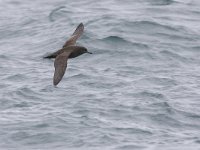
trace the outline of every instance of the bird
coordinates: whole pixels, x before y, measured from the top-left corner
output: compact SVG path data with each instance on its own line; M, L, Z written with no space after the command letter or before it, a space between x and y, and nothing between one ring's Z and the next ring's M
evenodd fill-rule
M54 72L53 81L53 85L55 86L59 85L58 84L62 79L65 73L67 66L67 62L69 58L74 58L79 56L85 53L92 54L92 53L87 50L88 49L82 46L77 46L76 43L77 39L82 35L84 30L84 26L83 23L80 23L77 27L74 32L71 36L65 43L62 48L55 52L49 55L44 57L45 58L55 58L54 65L55 70Z

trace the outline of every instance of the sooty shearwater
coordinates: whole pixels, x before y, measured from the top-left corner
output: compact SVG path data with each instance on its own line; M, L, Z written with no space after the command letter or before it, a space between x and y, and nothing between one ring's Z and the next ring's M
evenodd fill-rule
M60 82L64 75L67 67L67 62L68 58L74 58L79 56L85 53L93 54L90 52L88 52L86 48L81 46L77 46L75 45L77 40L83 33L84 29L84 26L81 22L77 27L73 34L72 35L65 43L63 46L63 48L43 58L55 58L54 64L55 70L53 80L54 87L55 86Z

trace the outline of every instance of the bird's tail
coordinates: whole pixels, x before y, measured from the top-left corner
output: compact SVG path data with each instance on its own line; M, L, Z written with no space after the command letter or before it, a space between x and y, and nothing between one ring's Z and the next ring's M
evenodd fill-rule
M49 54L51 55L44 56L43 58L48 58L48 59L57 57L53 54Z

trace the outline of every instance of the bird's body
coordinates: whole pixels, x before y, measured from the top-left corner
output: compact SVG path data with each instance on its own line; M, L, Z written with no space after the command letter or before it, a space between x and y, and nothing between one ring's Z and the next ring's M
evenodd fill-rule
M88 52L86 48L81 46L75 46L76 42L77 39L82 35L84 28L83 24L81 23L80 23L74 32L69 40L67 40L63 46L63 48L43 58L55 58L54 66L55 68L54 76L53 80L53 84L56 86L61 80L65 73L65 71L67 67L67 60L70 58L74 58L79 56L85 53L88 53L93 54L89 52Z
M67 46L69 47L65 47L45 57L46 58L57 58L55 57L64 52L71 52L69 56L69 58L74 58L82 54L84 54L80 52L87 49L86 48L81 46Z
M65 43L62 48L62 49L59 50L49 55L44 57L45 58L56 58L56 56L62 53L62 52L70 50L71 48L74 49L78 49L80 48L76 48L75 44L76 44L77 39L83 34L84 28L84 26L81 22L77 27L73 34L72 35Z

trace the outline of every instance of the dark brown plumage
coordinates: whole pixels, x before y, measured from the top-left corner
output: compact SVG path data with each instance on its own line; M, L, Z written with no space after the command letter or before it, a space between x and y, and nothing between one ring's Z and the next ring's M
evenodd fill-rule
M63 48L43 58L55 58L55 60L54 64L55 70L53 80L53 84L56 86L62 79L65 73L67 66L67 62L69 58L74 58L79 56L85 53L93 54L90 52L88 52L86 48L81 46L75 46L77 40L83 33L84 27L82 23L80 23L74 32L69 40L67 40L63 46Z
M59 83L64 75L65 71L67 67L67 62L68 58L72 58L77 57L85 53L93 54L89 52L88 52L86 48L78 46L70 46L65 48L63 52L62 52L56 56L54 64L55 70L54 74L53 83L55 86Z
M67 67L67 63L68 57L70 53L68 52L63 52L63 53L57 56L54 63L55 70L53 80L53 84L56 85L61 81L62 77L63 77Z
M79 56L79 54L80 52L82 55L81 51L86 51L88 50L84 47L80 46L67 46L69 47L65 47L51 54L51 57L47 57L49 58L56 58L56 56L64 52L72 51L72 52L69 56L69 58L73 58Z
M72 35L65 43L63 46L63 48L59 50L58 51L53 53L49 55L44 57L45 58L55 58L59 53L60 55L61 50L62 52L64 48L65 50L66 47L75 45L78 38L82 35L84 30L84 26L83 23L80 23L77 27L73 34Z
M84 27L83 23L80 23L77 27L76 29L69 40L67 40L65 44L64 43L63 48L71 45L75 45L76 44L76 40L79 38L81 38L79 37L83 34L84 28Z

